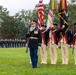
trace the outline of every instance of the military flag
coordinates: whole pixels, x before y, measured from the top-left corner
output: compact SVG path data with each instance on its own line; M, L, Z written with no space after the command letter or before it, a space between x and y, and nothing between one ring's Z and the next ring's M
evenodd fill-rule
M46 38L47 43L51 41L50 40L52 34L51 33L53 32L49 31L50 26L51 27L53 27L53 23L54 17L53 13L57 8L57 0L50 0L50 6L49 4L50 9L49 9L47 22L47 26L46 31L47 29Z
M43 0L39 0L38 9L38 27L42 27L41 26L44 22L44 11Z
M50 0L51 6L51 10L56 10L58 6L57 5L57 0Z
M54 16L53 15L53 11L57 9L57 0L50 0L50 6L51 6L49 10L48 15L47 25L47 29L51 26L53 26L53 20Z
M53 11L50 9L48 13L48 17L47 24L47 28L48 30L50 26L53 26Z
M66 0L60 0L59 12L58 15L60 18L60 27L62 27L62 25L66 25L67 29L68 27L68 17L67 8L67 4Z

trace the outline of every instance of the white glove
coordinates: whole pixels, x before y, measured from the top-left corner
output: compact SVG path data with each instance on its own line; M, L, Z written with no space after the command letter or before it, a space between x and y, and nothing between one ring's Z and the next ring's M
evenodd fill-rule
M76 33L73 35L76 36Z
M42 30L42 27L40 27L40 30Z
M38 46L39 50L41 47L42 46Z
M64 28L65 28L65 25L61 26Z
M28 47L28 45L26 43L26 47Z

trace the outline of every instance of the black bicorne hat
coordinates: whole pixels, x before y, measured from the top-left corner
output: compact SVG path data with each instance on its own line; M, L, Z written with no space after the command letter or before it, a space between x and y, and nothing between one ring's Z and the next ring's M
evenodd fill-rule
M53 24L54 26L58 26L58 25L55 21Z
M47 26L43 24L42 25L41 27L45 27L46 29Z
M76 21L74 24L75 27L76 23Z

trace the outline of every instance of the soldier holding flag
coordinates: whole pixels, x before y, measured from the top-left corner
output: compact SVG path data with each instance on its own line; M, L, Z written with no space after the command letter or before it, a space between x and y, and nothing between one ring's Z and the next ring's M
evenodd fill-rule
M67 38L68 38L66 34L66 33L68 29L68 18L67 9L67 5L66 0L60 0L60 4L58 16L60 17L60 32L61 38L60 36L59 42L61 42L61 46L62 58L62 64L68 64L68 42Z
M57 4L56 0L50 0L51 6L51 8L48 13L48 17L47 28L46 27L47 31L46 34L48 34L48 38L46 35L47 39L47 42L49 47L50 53L51 64L56 64L57 62L57 57L56 44L56 33L57 27L57 23L53 23L53 19L54 15L53 17L53 11L57 9Z
M40 50L41 56L41 64L47 64L47 57L46 44L46 38L45 40L46 36L45 34L46 32L46 25L42 25L40 29L41 29L42 37L42 42Z
M50 41L50 52L51 64L56 64L57 62L57 55L56 44L56 40L57 36L56 35L57 27L57 23L54 23L52 28L51 26L50 29L51 33L49 34L51 34Z
M73 38L74 50L74 54L75 66L76 64L76 23L74 23L74 29L73 36L74 40Z
M46 47L45 34L46 30L46 26L44 24L43 26L44 20L44 13L43 0L39 0L38 9L38 27L41 31L42 35L42 42L40 50L41 56L41 64L47 64L47 60Z

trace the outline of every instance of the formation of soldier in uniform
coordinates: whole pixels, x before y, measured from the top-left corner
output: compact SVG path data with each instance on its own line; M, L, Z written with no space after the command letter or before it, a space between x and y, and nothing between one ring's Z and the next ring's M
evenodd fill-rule
M26 40L16 39L1 39L0 42L0 47L3 48L14 48L21 47L25 47L26 45Z
M68 52L69 45L70 47L73 46L74 52L75 66L76 64L76 50L75 52L76 46L76 23L74 23L74 31L68 30L66 32L66 27L65 23L61 28L58 28L58 24L56 23L54 23L52 27L51 25L50 27L47 31L46 29L46 25L43 25L38 29L37 25L36 27L36 22L32 22L31 25L32 27L35 23L35 27L33 28L30 27L29 34L28 32L27 36L29 39L28 46L30 53L30 57L32 65L33 68L37 68L38 57L37 53L38 51L38 47L40 47L39 51L40 49L41 59L41 64L47 64L47 52L46 47L48 46L50 54L51 64L57 64L57 45L60 49L61 47L61 53L62 57L61 55L62 59L62 64L68 64L68 62L69 58L68 60L69 54L68 56L69 50Z

